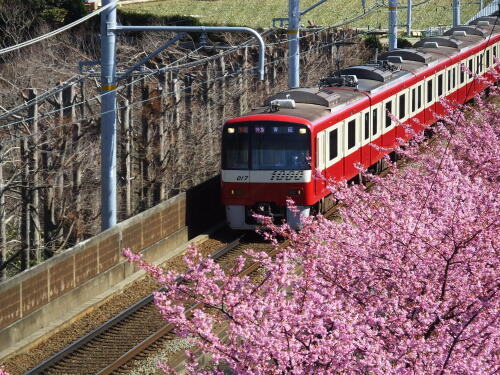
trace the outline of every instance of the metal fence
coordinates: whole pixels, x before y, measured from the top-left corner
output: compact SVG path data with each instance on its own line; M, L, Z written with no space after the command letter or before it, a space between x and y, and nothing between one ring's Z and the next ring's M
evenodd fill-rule
M465 22L465 24L467 24L476 19L480 17L492 15L493 14L499 10L500 0L493 0L493 1L483 8L470 19Z

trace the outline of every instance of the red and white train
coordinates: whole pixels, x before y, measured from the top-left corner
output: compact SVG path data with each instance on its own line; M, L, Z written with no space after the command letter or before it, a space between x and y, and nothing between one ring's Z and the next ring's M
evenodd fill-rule
M454 103L464 103L488 85L462 69L462 65L478 76L492 77L492 70L500 71L496 59L500 58L500 17L480 17L469 25L452 28L442 36L425 38L410 49L399 49L381 55L379 63L355 66L341 70L337 75L322 80L319 87L291 89L269 98L264 105L240 117L231 119L224 124L222 140L222 201L226 208L227 219L232 229L251 229L255 227L254 213L269 216L277 223L287 220L292 227L300 228L300 216L291 213L285 206L288 196L294 200L302 216L321 211L328 205L329 192L323 179L313 177L313 169L327 178L350 180L357 175L356 162L366 167L375 166L385 154L380 148L391 149L396 143L396 139L410 137L401 125L396 125L387 112L391 113L403 123L408 123L418 132L424 125L433 124L445 111L439 99L445 98ZM375 149L370 143L381 147Z

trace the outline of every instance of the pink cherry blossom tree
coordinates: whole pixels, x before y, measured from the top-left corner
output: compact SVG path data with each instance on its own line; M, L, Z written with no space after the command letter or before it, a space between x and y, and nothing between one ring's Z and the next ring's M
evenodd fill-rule
M405 156L405 168L393 166L390 174L384 178L364 173L377 184L369 191L362 185L348 187L345 182L330 182L331 191L339 203L340 220L331 221L321 216L307 219L303 229L298 233L285 226L270 226L265 235L277 245L277 237L289 239L289 245L271 259L267 254L248 250L247 255L262 264L260 276L253 278L237 276L245 266L242 258L232 270L224 271L210 259L203 259L195 249L190 249L185 258L189 272L183 275L185 282L178 283L178 275L145 263L140 256L127 249L124 254L156 278L166 291L155 293L155 301L165 319L175 325L178 334L191 340L194 346L211 355L211 366L199 364L191 352L187 370L194 374L222 373L228 369L235 374L411 374L460 375L494 374L500 371L499 359L500 335L498 327L500 300L498 296L500 231L498 188L500 164L500 110L478 97L476 106L464 112L450 109L449 115L433 128L434 138L425 142L420 134L396 151ZM194 302L199 303L196 308L186 311L184 307ZM166 373L174 372L166 365L160 364Z

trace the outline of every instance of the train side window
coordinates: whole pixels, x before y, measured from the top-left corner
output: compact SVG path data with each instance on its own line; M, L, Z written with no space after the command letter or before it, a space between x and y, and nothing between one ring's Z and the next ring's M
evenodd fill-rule
M440 97L443 95L443 74L439 74L437 80L437 96Z
M490 50L489 48L486 52L486 68L489 68L491 65L491 57Z
M388 101L385 105L385 109L386 113L385 118L385 126L386 128L391 126L391 118L389 114L392 114L392 101Z
M405 118L406 114L406 94L402 94L399 98L399 119L401 120Z
M494 61L497 56L498 56L497 53L497 46L494 46L492 52L493 50L493 64L495 64L495 61Z
M463 84L465 80L465 72L464 70L465 66L464 64L460 64L460 84Z
M370 113L368 110L364 115L364 139L365 141L369 139L370 135Z
M416 108L417 96L417 88L412 88L411 93L411 112L413 113L415 112L417 107Z
M377 134L378 128L377 130L378 122L378 112L377 108L374 108L372 114L372 134L373 136Z
M338 129L335 129L329 133L329 159L330 161L334 159L338 156Z
M349 121L347 125L348 135L348 143L347 148L349 149L353 148L356 144L356 120L354 119L350 121Z
M455 66L453 67L452 78L452 89L455 89L456 87L457 66Z
M453 70L451 69L446 73L448 73L447 82L447 90L450 91L451 91L452 87L452 76Z
M473 65L474 59L472 58L471 57L468 61L468 81L471 81L473 77L474 70Z
M422 85L420 84L417 89L418 93L418 97L417 101L418 107L416 108L421 109L422 103Z
M427 82L427 104L431 103L433 100L433 82L434 81L430 80L428 81Z

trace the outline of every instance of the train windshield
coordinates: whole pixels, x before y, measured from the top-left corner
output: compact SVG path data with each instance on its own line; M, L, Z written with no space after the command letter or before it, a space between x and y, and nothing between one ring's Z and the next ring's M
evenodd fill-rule
M310 170L310 132L306 126L298 124L275 122L253 122L227 125L224 129L222 151L222 168L228 170L240 170L244 169L259 170Z

